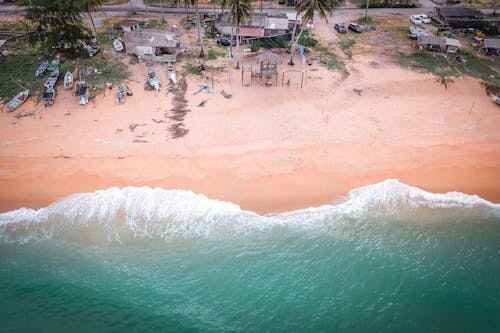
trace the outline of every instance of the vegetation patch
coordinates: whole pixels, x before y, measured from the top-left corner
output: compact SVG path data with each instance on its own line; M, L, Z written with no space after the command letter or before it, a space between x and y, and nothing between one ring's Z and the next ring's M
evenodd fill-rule
M374 25L379 24L379 21L373 19L372 17L368 16L365 19L364 15L363 17L361 17L355 21L359 24L366 25Z
M206 56L208 60L214 60L220 57L222 57L226 56L226 52L225 49L219 47L215 47L209 46L207 52L207 56Z
M339 40L339 46L342 50L348 57L350 60L352 57L353 53L353 49L356 43L356 40L353 38L343 38Z
M347 76L348 72L343 62L338 59L338 56L331 51L326 47L320 44L318 44L314 49L317 53L315 59L325 66L327 69L337 71L341 73L343 77Z
M475 55L474 51L464 50L460 49L457 54L462 58L462 61L456 62L455 65L458 70L463 73L480 79L484 81L488 85L494 88L495 87L500 88L500 74L498 71L499 65L499 61L496 57L486 58L481 58Z

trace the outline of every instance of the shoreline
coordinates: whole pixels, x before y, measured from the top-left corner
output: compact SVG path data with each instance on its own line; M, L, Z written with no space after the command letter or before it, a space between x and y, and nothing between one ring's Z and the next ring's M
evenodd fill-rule
M0 137L0 212L22 207L39 208L70 194L114 187L143 186L190 190L213 199L233 202L244 209L266 214L332 203L355 188L392 178L430 192L441 193L455 191L478 195L492 202L500 202L500 113L478 80L467 77L455 78L446 89L431 76L408 71L387 63L374 68L370 64L373 59L360 57L352 62L351 75L345 79L319 66L314 66L314 76L321 79L309 79L304 89L260 86L242 87L234 70L232 83L227 82L227 73L216 78L214 94L197 93L199 80L188 77L188 88L186 94L188 112L181 122L189 133L179 138L170 137L169 126L176 123L168 117L172 108L172 94L166 92L166 86L158 93L143 90L144 64L131 65L134 75L130 85L135 95L119 105L114 102L115 88L84 107L79 107L70 92L60 89L55 105L47 108L27 102L15 113L0 113L3 130ZM36 116L14 119L14 114L23 111L36 111ZM220 89L230 92L234 97L226 100L219 93ZM163 82L167 82L165 71L158 71ZM205 99L206 107L197 107Z

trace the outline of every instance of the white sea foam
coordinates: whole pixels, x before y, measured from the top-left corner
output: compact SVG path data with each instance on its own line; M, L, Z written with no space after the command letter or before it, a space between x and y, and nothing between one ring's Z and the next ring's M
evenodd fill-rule
M327 225L332 226L342 223L362 222L379 220L436 221L448 220L457 221L468 219L500 221L500 205L491 203L477 196L456 192L441 194L434 194L390 179L383 182L354 189L342 203L334 205L327 205L268 216L263 216L244 210L232 203L212 200L203 195L181 190L166 190L158 188L140 187L112 188L91 193L84 193L72 195L39 210L35 210L24 208L0 214L0 240L20 242L57 237L98 241L124 241L137 238L158 238L229 237L268 229L279 226L307 228L315 228Z

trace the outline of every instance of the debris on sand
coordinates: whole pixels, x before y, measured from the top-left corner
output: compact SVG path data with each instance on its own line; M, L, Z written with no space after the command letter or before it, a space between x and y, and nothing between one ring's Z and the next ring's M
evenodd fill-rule
M361 96L363 91L364 90L355 88L352 90L360 96Z
M198 105L198 107L204 107L206 104L207 100L202 100Z
M171 138L176 138L181 137L187 134L190 131L186 129L185 130L183 122L186 114L190 111L187 107L188 102L185 96L187 89L187 82L183 77L176 85L170 84L167 91L173 95L172 102L172 108L165 113L165 117L169 119L174 121L174 123L168 127Z
M231 99L232 95L233 94L227 93L223 90L219 92L221 93L220 94L224 96L224 97L229 99L230 97Z
M142 124L132 123L129 125L129 129L132 133L134 131L136 127L141 126L146 126L146 124Z
M158 124L160 123L164 123L164 120L158 120L154 118L152 118L152 121Z

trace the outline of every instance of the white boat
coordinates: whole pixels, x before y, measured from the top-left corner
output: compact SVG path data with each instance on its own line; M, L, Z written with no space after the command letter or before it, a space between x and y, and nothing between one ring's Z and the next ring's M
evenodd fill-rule
M66 72L64 79L64 88L67 89L71 89L73 86L73 74L69 71Z
M78 101L80 105L85 105L88 103L89 95L90 95L87 84L85 81L81 81L83 82L78 83L77 82L75 95L77 96Z
M44 84L45 87L48 88L55 85L58 79L59 75L59 68L58 70L57 68L53 70L50 75L46 80Z
M150 85L157 91L159 91L161 83L159 78L155 71L150 67L148 67L147 72L147 78Z
M36 78L37 77L41 76L47 69L49 65L49 64L48 60L44 60L40 65L36 71L35 74Z
M174 67L174 66L169 64L168 66L167 64L167 75L169 80L175 85L176 83L176 71Z
M29 90L24 90L18 94L10 101L6 104L6 105L8 112L11 112L15 109L20 105L26 101L29 95Z
M113 42L114 49L118 52L122 52L124 49L123 45L121 41L117 39L116 38Z
M56 94L55 90L53 86L51 86L47 88L43 95L44 104L47 106L51 105L54 103Z

